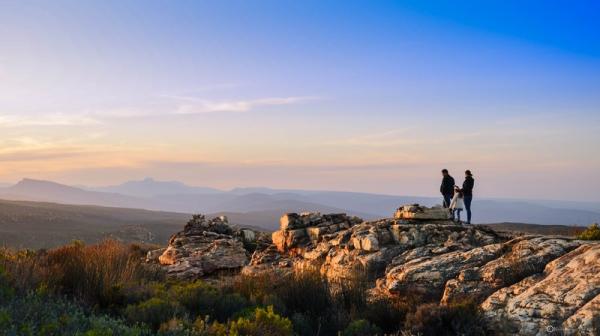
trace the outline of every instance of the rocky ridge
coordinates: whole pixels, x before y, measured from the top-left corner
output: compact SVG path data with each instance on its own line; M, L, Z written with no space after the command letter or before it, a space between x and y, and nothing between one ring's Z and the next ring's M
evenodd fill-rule
M437 302L444 304L467 299L478 303L494 332L507 334L544 335L551 329L566 335L597 335L600 327L600 244L575 240L571 238L531 235L514 237L501 235L483 226L465 226L454 223L446 210L438 207L428 208L417 205L407 205L398 209L393 218L369 221L340 214L323 215L318 213L286 214L281 218L280 229L272 234L270 242L263 241L252 255L244 247L242 234L225 230L221 219L202 220L174 236L167 249L159 253L158 261L166 267L170 275L185 278L200 277L222 269L240 269L243 274L254 275L266 272L292 272L305 269L317 270L331 280L338 281L365 273L372 282L371 296L412 297L424 302Z

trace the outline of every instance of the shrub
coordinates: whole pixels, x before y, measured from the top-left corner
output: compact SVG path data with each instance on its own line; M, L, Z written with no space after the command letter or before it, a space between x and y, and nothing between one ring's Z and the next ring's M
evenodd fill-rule
M319 316L325 313L331 306L331 294L328 282L316 271L300 271L285 277L280 285L276 287L273 294L282 300L288 312L298 312L308 314L314 316Z
M231 322L229 330L230 335L235 336L241 335L250 336L260 336L264 335L281 336L293 335L292 324L290 320L282 317L275 313L274 313L272 305L266 309L256 308L253 315L248 318L240 318L236 321Z
M585 230L577 236L578 239L587 240L600 240L600 229L599 224L595 223L591 225Z
M347 311L354 315L365 310L367 307L367 291L369 287L369 284L367 272L363 269L356 269L352 277L348 279L337 280L332 286L332 300L338 307L338 309L342 309Z
M364 311L363 317L382 329L387 334L392 334L402 329L404 321L409 310L408 305L403 302L396 302L391 299L385 298L381 298L370 302Z
M216 322L209 324L209 317L199 318L194 322L193 327L194 335L207 336L228 336L228 329L226 325Z
M371 324L367 320L361 319L362 320L357 320L350 323L347 328L343 331L342 336L370 336L377 335L382 333L381 329Z
M125 311L128 320L133 323L141 322L149 326L157 331L161 324L170 320L175 316L175 308L171 303L159 298L152 298L148 300L135 305L128 305Z
M13 295L14 293L13 289L9 285L6 273L2 265L0 265L0 302L10 299Z
M439 305L436 303L429 303L418 306L415 312L408 314L406 321L406 327L413 332L420 333L424 335L463 335L468 336L485 335L485 325L478 306L474 303L466 300L465 302L453 303L447 306Z
M87 315L82 308L69 301L56 297L31 293L27 295L0 302L0 329L3 335L75 335L98 336L110 336L114 335L135 336L147 335L148 331L138 327L127 326L123 321L100 315Z
M162 273L154 269L150 269L143 264L140 250L130 248L126 245L112 240L107 240L96 245L85 246L79 241L53 250L34 253L27 251L12 253L9 258L1 258L0 262L7 270L10 275L9 281L21 292L25 292L38 288L41 284L45 284L49 291L59 294L70 295L83 300L88 304L103 307L122 304L123 296L121 289L122 284L162 278Z
M230 289L233 292L238 293L248 299L251 303L258 304L262 304L264 298L272 294L275 287L281 282L281 278L277 276L273 276L265 273L255 276L241 275L235 278Z
M240 312L251 307L251 304L242 296L238 293L231 293L223 295L216 301L213 312L211 316L217 320L223 322L234 316Z
M291 318L294 330L297 335L304 336L311 336L317 334L313 327L313 319L301 313L294 313Z
M150 335L150 331L137 326L131 327L125 325L122 321L113 319L109 317L105 316L95 316L89 319L89 329L84 334L84 336L133 336Z
M214 287L202 281L195 281L195 282L184 284L178 284L172 287L169 291L171 297L189 311L192 315L212 315L216 304L220 300L219 295L219 291Z

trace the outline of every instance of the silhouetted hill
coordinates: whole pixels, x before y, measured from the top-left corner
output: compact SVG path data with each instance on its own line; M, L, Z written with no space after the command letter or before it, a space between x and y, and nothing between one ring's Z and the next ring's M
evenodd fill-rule
M0 197L4 199L42 201L69 204L82 204L147 209L152 210L191 213L206 213L229 212L236 213L272 211L274 213L310 211L331 212L344 212L357 215L365 219L369 219L389 216L400 204L415 203L430 206L441 203L439 197L400 196L350 192L294 190L282 190L267 188L237 188L230 191L220 191L216 189L200 187L191 187L179 182L163 182L150 179L128 182L115 187L99 188L105 190L121 191L125 193L93 191L88 188L78 188L47 181L25 179L14 186L0 189ZM578 225L585 226L600 221L600 204L589 202L568 202L533 200L489 199L476 197L473 202L473 223L495 223L502 222L533 223L555 225Z
M173 232L179 231L191 216L187 214L162 212L134 209L76 205L19 201L10 201L0 200L0 246L35 248L50 247L61 245L77 239L87 242L96 242L106 237L112 237L127 241L140 241L164 244Z
M24 179L13 186L0 190L0 197L7 199L32 201L53 202L69 204L94 205L154 209L161 208L150 199L139 198L113 193L90 191L53 182L30 179Z
M184 194L207 194L222 193L223 191L217 189L205 187L193 187L177 181L157 181L151 178L147 178L140 181L129 181L119 185L96 188L92 188L92 190L106 192L117 193L125 195L140 197L152 197L161 195Z

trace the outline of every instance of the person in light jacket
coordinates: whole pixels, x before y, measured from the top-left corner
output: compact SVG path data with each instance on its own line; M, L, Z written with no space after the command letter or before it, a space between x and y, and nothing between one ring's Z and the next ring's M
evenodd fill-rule
M460 223L460 214L464 207L464 197L463 192L457 187L459 186L455 186L454 191L454 195L450 203L450 208L452 211L452 213L454 220Z

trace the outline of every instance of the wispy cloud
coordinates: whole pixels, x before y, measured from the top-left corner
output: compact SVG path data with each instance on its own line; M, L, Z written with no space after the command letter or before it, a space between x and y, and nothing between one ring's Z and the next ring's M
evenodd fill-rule
M193 91L183 94L165 94L147 98L146 100L137 104L130 104L127 106L123 106L89 109L80 112L83 115L90 116L90 120L93 118L99 120L111 119L152 117L217 113L226 112L249 112L262 107L292 105L315 100L321 100L322 98L314 96L301 96L273 97L250 99L236 99L220 100L203 98L191 95ZM0 118L0 127L3 121Z
M83 156L96 155L99 153L91 153L89 150L76 148L68 149L63 148L58 150L31 150L6 152L0 152L0 162L14 162L37 161L46 161L52 159L62 159Z
M247 100L235 100L219 101L209 100L186 96L168 96L170 98L185 102L178 105L174 112L176 114L198 114L222 112L247 112L263 106L273 106L290 105L319 99L318 97L308 96L280 97L263 98Z
M91 117L84 115L68 115L64 114L44 115L22 115L0 114L0 127L14 127L37 126L71 126L92 125L99 124L99 121Z

